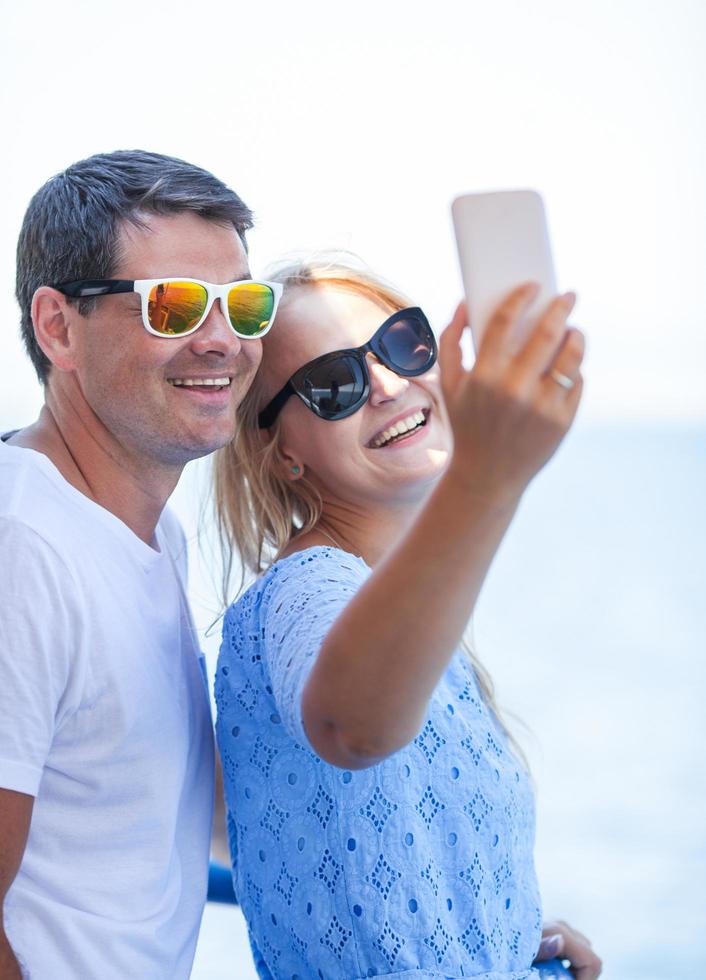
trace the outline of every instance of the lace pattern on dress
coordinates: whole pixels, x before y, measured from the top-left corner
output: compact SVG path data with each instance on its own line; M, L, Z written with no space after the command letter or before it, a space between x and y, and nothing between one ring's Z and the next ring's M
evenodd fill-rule
M301 552L275 563L227 612L216 678L217 733L223 764L235 889L247 920L260 977L276 980L373 976L478 977L484 980L524 980L538 975L530 967L541 938L541 909L533 862L534 806L529 779L481 697L470 663L458 652L434 692L424 724L414 741L376 766L360 771L341 770L324 762L310 749L301 720L301 694L322 642L334 621L371 571L362 560L326 546Z

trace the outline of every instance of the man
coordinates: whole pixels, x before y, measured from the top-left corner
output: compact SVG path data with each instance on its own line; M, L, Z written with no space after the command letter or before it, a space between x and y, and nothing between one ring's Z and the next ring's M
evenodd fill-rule
M180 528L164 507L186 463L225 444L233 436L235 408L250 384L261 358L260 337L274 318L277 293L265 284L251 284L243 233L252 226L251 213L236 194L209 173L173 158L137 151L98 155L74 165L42 187L29 205L18 244L17 288L24 340L46 394L38 420L0 442L0 896L4 913L0 935L0 979L30 976L39 980L186 978L190 972L206 890L213 793L212 728L203 668L183 590L185 544Z

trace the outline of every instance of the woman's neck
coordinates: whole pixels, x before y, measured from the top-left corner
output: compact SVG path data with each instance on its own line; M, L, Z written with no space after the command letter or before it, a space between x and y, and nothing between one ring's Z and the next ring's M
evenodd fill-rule
M326 501L324 505L321 517L312 529L293 538L279 556L284 557L310 547L329 544L363 558L368 566L373 567L396 545L421 509L423 501L412 506L362 508Z

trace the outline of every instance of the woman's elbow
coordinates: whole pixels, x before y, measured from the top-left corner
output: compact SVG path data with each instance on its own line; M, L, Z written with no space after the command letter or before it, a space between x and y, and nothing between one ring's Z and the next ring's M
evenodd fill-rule
M348 730L331 720L323 720L316 714L303 710L303 722L307 737L316 754L326 762L340 769L360 770L372 767L399 750L408 740L403 741L399 744L388 737L375 737L371 731L360 732Z
M307 732L309 740L317 755L321 757L324 761L338 768L345 770L360 770L372 767L390 755L394 749L386 751L363 740L346 738L334 724L330 723L312 727L312 733Z

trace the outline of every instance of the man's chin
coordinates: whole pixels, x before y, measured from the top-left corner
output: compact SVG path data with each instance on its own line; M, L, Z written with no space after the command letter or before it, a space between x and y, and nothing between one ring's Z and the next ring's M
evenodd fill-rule
M230 443L234 436L234 430L229 427L219 432L209 432L200 436L195 434L182 440L172 442L171 445L165 440L161 443L160 447L155 449L155 455L165 464L175 466L184 466L189 462L209 456Z
M189 446L187 450L188 454L187 462L191 460L199 459L210 455L229 444L232 440L234 434L233 433L218 439L210 438L209 440Z

